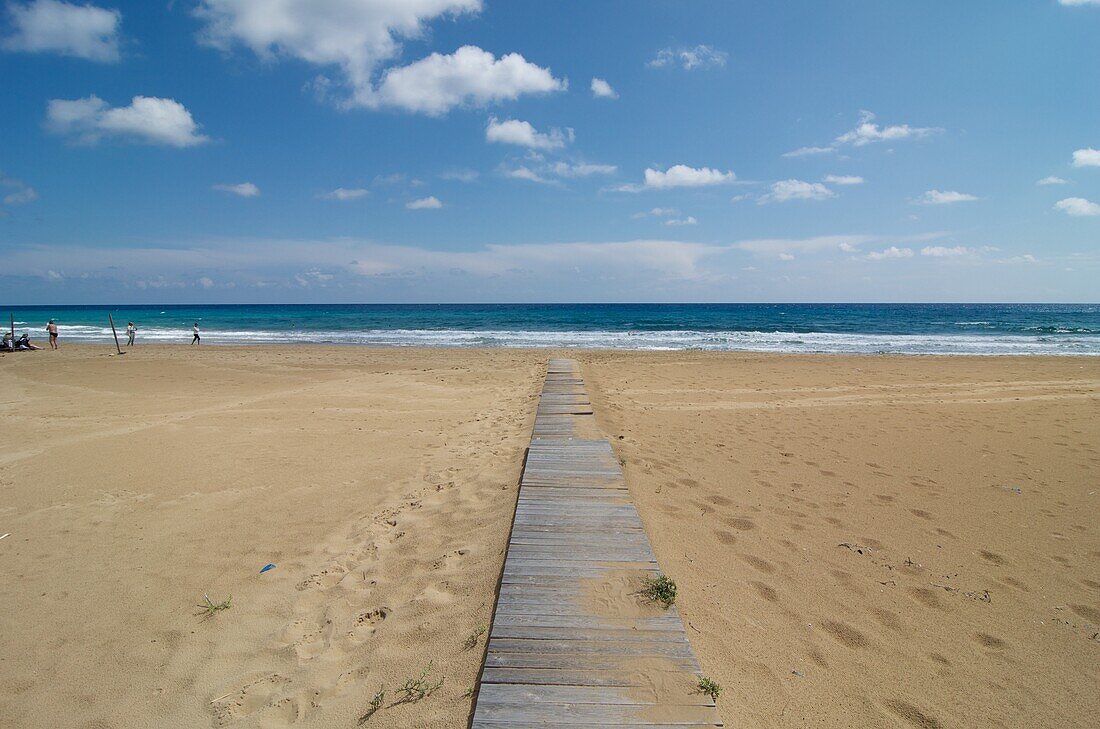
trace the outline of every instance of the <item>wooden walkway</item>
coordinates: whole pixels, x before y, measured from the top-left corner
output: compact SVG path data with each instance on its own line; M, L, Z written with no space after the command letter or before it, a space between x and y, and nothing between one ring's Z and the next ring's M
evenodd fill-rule
M659 569L615 456L607 440L582 440L574 437L582 424L592 431L592 408L575 360L550 360L527 458L472 725L472 729L518 729L522 727L646 727L723 726L712 700L695 688L701 673L676 609L647 605L635 593L644 575L656 575Z

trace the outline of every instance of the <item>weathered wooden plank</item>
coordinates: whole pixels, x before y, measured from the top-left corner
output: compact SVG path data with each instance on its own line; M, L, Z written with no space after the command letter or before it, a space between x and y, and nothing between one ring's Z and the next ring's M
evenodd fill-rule
M488 651L495 653L581 654L600 654L624 656L686 657L693 655L688 641L672 642L641 640L636 641L622 640L611 641L599 640L556 640L550 639L490 638Z
M636 657L632 656L593 653L589 654L544 653L522 652L493 652L486 655L486 667L505 668L600 670L626 671ZM671 670L682 670L686 672L698 672L700 668L693 655L687 656L665 656L661 658L661 665Z
M635 618L627 620L594 616L590 614L578 615L545 615L531 614L526 610L519 614L504 614L498 612L493 626L572 628L570 629L623 629L623 624L628 624L634 629L652 631L681 631L682 626L678 618L665 616L645 618Z
M683 729L687 727L705 727L722 726L722 724L716 724L708 722L684 723L647 723L643 724L633 723L598 724L586 723L571 723L541 722L536 726L563 729L605 729L609 726L621 727L625 729ZM504 719L478 720L472 722L471 729L531 729L532 723L525 721L515 722Z
M618 686L623 687L636 686L649 687L654 670L650 667L647 671L615 670L504 668L486 667L481 678L482 685L495 683L506 684L587 686ZM690 675L697 679L702 675L681 669L670 669L664 672L675 676Z
M539 684L497 684L483 685L479 693L479 701L497 704L507 704L524 702L642 706L653 706L662 698L675 705L690 706L714 706L713 700L707 695L692 691L687 687L668 692L667 696L659 697L651 690L637 690L630 687L610 686L590 686L582 685L570 686Z
M493 630L490 634L490 639L514 639L572 641L596 641L607 642L630 641L653 643L670 643L687 644L687 639L682 631L654 631L617 628L566 628L498 625L494 624Z
M687 725L722 726L714 707L675 705L676 713L675 718L667 716L668 711L657 711L653 706L521 702L512 704L481 702L480 694L474 716L475 722L510 721L527 722L526 726L590 724L598 726L620 726L625 723L643 726L657 724L680 726Z

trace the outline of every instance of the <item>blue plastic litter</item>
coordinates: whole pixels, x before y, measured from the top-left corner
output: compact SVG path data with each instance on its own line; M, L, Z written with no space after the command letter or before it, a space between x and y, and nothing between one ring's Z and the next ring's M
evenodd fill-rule
M272 563L267 563L260 571L261 574L275 568L277 566L276 565Z

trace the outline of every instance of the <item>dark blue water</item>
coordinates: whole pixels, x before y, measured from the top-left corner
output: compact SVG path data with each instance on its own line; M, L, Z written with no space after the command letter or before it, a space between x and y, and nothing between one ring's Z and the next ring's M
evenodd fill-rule
M1100 305L1036 304L715 304L636 304L554 305L246 305L82 307L76 306L13 308L17 333L26 330L39 337L48 318L58 321L64 340L111 342L107 314L112 313L121 332L131 319L138 326L138 342L189 342L191 324L199 322L205 343L335 343L409 346L530 346L850 353L1031 354L1100 355Z

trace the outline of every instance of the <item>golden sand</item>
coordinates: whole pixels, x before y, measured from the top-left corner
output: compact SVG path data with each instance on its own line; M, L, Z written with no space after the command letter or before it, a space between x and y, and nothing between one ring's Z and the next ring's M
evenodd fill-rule
M728 725L750 727L1085 727L1100 715L1100 362L1095 359L867 357L601 353L581 356L598 418L624 463L625 474L660 564L679 583L679 607L704 670L725 687L719 706Z
M0 356L0 535L0 682L0 725L16 727L356 727L381 684L388 688L384 705L364 727L465 727L498 585L526 442L548 351L342 348L141 347L119 359L93 347L65 346L61 351ZM658 558L679 586L678 604L705 671L725 687L718 706L729 727L1061 727L1090 725L1100 706L1100 362L1094 359L758 356L725 354L576 352L596 404L597 422L614 444ZM443 686L422 701L395 705L397 687L429 664ZM197 606L207 595L232 606L205 619Z

